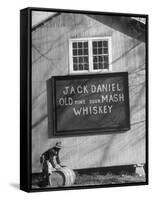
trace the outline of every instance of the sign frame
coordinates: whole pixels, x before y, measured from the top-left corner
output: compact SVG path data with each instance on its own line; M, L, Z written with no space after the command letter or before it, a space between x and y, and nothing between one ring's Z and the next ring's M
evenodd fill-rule
M53 76L48 80L47 81L47 93L48 121L48 137L56 137L81 136L87 135L104 134L111 134L119 132L123 132L122 133L129 130L130 128L130 114L129 97L129 93L128 76L128 72L117 72L115 73L93 74L78 75L62 76ZM56 81L65 80L85 79L98 78L102 78L121 77L126 80L125 81L126 84L124 86L125 89L126 113L127 118L126 123L126 127L119 127L99 128L87 129L71 130L66 130L58 131L57 128L57 116L56 99L56 90L55 85Z

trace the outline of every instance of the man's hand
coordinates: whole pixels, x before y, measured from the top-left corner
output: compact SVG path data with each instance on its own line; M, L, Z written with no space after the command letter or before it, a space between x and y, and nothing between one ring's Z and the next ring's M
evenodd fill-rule
M62 167L66 167L66 165L59 165Z
M55 166L55 169L60 169L61 167L59 164Z

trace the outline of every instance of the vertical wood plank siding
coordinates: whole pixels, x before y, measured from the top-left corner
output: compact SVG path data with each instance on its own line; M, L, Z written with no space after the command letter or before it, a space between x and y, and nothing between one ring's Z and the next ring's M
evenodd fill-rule
M132 37L126 33L118 30L117 23L112 26L106 25L106 17L104 17L105 23L102 23L93 17L80 14L66 14L62 13L36 29L32 33L32 172L40 172L39 155L59 140L63 142L64 147L61 153L61 159L64 164L74 169L120 165L140 163L145 163L145 54L145 42L134 37ZM109 134L54 139L48 139L48 127L47 104L46 80L55 75L68 75L69 58L68 45L68 40L71 38L88 37L95 37L98 36L112 36L112 68L113 72L122 71L129 71L129 77L130 108L131 114L131 130L124 133L112 134L114 133ZM133 26L127 28L134 32Z

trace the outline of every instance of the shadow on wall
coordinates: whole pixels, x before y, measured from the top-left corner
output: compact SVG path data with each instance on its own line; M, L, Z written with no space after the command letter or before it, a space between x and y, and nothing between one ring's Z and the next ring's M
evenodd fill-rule
M134 101L134 102L135 103L130 106L130 109L133 113L134 109L135 111L136 109L140 104L139 104L141 100L141 99L143 96L145 88L145 84L143 83L141 88L139 92L138 91L138 96L135 92L134 95L137 95Z
M115 134L113 135L108 135L108 138L103 142L102 140L96 141L98 140L96 136L92 138L90 138L89 142L92 142L91 143L90 149L89 146L88 148L89 144L88 142L87 148L82 149L81 147L81 155L83 152L83 157L81 156L82 160L81 158L81 163L79 164L83 164L84 161L85 160L88 160L90 163L90 158L92 161L92 159L94 160L92 164L91 165L93 164L93 167L98 166L104 166L104 164L108 157L109 153L110 150L111 152L112 145L116 136ZM82 144L81 146L83 146ZM84 160L83 159L84 157Z
M101 167L104 162L105 161L106 161L111 145L112 147L112 143L113 143L116 136L114 133L110 138L105 148L104 149L104 153L102 157L101 158L101 162L100 160L101 165Z
M32 129L33 129L45 120L48 116L46 113L44 116L43 116L33 124L32 125Z
M116 16L112 16L102 15L102 18L101 15L88 15L88 16L93 18L94 19L119 31L129 36L137 39L143 42L145 42L145 24L142 23L136 20L132 19L129 17Z

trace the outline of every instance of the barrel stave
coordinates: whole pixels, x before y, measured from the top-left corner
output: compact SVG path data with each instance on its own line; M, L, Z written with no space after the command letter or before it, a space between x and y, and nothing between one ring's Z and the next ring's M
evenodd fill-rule
M59 168L56 172L55 170L50 177L50 182L51 180L52 187L56 187L71 186L74 184L76 178L75 174L73 170L67 167L61 167L63 168Z

